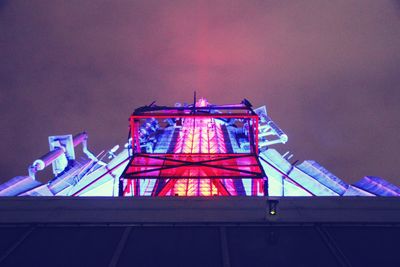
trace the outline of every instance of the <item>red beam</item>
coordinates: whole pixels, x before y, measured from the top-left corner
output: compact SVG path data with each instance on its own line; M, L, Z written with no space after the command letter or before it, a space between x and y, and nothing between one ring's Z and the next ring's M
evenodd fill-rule
M132 196L134 191L134 189L132 187L132 180L128 180L128 181L124 190L123 195L123 196L127 196L132 190Z
M179 179L170 179L164 186L160 192L159 192L158 196L165 196L168 192L169 191L171 190L178 180Z
M223 196L229 196L230 194L222 183L220 179L212 179L212 183L215 185L218 190L219 193Z

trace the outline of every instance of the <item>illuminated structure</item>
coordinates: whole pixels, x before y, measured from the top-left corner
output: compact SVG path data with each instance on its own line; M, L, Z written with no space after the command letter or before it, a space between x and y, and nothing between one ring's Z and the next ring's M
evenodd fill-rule
M155 197L174 196L335 196L400 196L400 189L378 177L365 177L354 185L349 185L328 171L316 162L308 160L298 165L288 162L292 156L287 153L282 155L270 146L287 142L288 137L268 116L265 106L253 110L249 101L243 100L241 104L227 105L212 105L203 98L190 105L177 105L173 107L157 106L153 104L136 109L130 118L130 139L120 153L117 146L110 150L107 155L94 156L87 148L87 134L55 136L49 138L50 152L37 160L29 167L29 175L16 177L0 186L0 196L123 196L130 197L151 196ZM42 170L52 163L54 176L46 185L34 179L36 172ZM80 144L83 146L83 157L78 160L75 155L75 147Z
M365 177L354 185L347 184L314 161L305 161L300 164L291 163L289 152L282 155L270 146L287 142L288 137L267 115L265 106L254 110L246 99L241 104L217 106L201 100L190 105L163 107L152 105L136 109L130 118L130 137L122 150L117 145L105 153L94 156L87 148L87 133L49 137L50 152L34 161L28 170L28 176L18 176L0 186L0 196L13 196L0 198L0 266L162 266L166 265L193 266L398 266L397 245L400 236L400 198L366 196L400 196L399 188L377 177ZM54 178L43 184L35 179L36 173L50 165L53 167ZM296 196L328 196L313 198ZM75 148L82 144L82 153ZM97 197L72 197L68 196L101 196Z
M211 196L264 195L264 187L266 178L258 158L258 116L248 105L210 106L206 100L202 99L192 106L171 108L153 107L147 107L136 110L130 119L133 149L133 155L120 180L120 195L129 196ZM229 135L235 131L242 132L248 146L234 150ZM148 132L151 127L163 133L153 145ZM165 128L160 130L163 120L168 122ZM166 139L170 141L165 146ZM145 147L141 148L142 143Z

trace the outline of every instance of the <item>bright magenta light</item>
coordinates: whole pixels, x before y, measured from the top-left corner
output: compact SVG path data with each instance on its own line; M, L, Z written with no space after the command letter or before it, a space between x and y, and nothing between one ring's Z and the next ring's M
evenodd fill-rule
M175 146L174 153L181 153L196 154L201 153L206 154L223 153L227 152L221 126L214 118L185 118L179 135L178 140ZM190 196L211 196L220 194L215 184L211 179L202 179L195 173L192 172L194 179L179 179L169 193L169 195ZM208 105L207 101L204 99L200 99L196 106L204 107ZM208 175L207 173L200 176ZM190 174L190 169L188 169L188 170Z
M120 185L124 190L120 191L120 195L139 196L201 196L258 195L263 194L263 187L264 183L262 179L265 175L257 159L258 147L258 117L249 107L237 105L221 107L222 112L212 106L204 99L200 99L195 105L175 110L167 107L164 111L150 107L144 107L139 111L135 111L130 120L132 143L134 150L134 155L131 160L123 175L124 179ZM173 130L172 148L168 147L168 152L146 152L148 147L141 148L141 142L139 132L141 125L150 119L155 120L172 119L175 123ZM248 125L246 135L251 147L235 153L233 148L229 143L237 140L225 140L225 136L230 135L227 129L226 120L239 120L239 128Z

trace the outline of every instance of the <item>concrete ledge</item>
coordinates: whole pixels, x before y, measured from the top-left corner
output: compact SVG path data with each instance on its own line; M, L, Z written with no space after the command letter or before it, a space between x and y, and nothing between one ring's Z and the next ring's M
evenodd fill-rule
M133 198L83 197L2 197L0 201L0 223L151 223L276 223L317 223L321 222L328 223L400 223L400 198L390 197L296 197L272 198L279 201L277 208L277 215L271 216L269 212L268 197L221 197L189 198L175 197L153 198L149 197Z

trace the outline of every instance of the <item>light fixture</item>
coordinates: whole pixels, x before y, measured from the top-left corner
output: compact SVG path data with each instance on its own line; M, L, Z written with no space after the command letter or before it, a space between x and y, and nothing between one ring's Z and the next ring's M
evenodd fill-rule
M269 211L269 215L273 216L277 215L277 208L279 201L277 200L268 200Z

